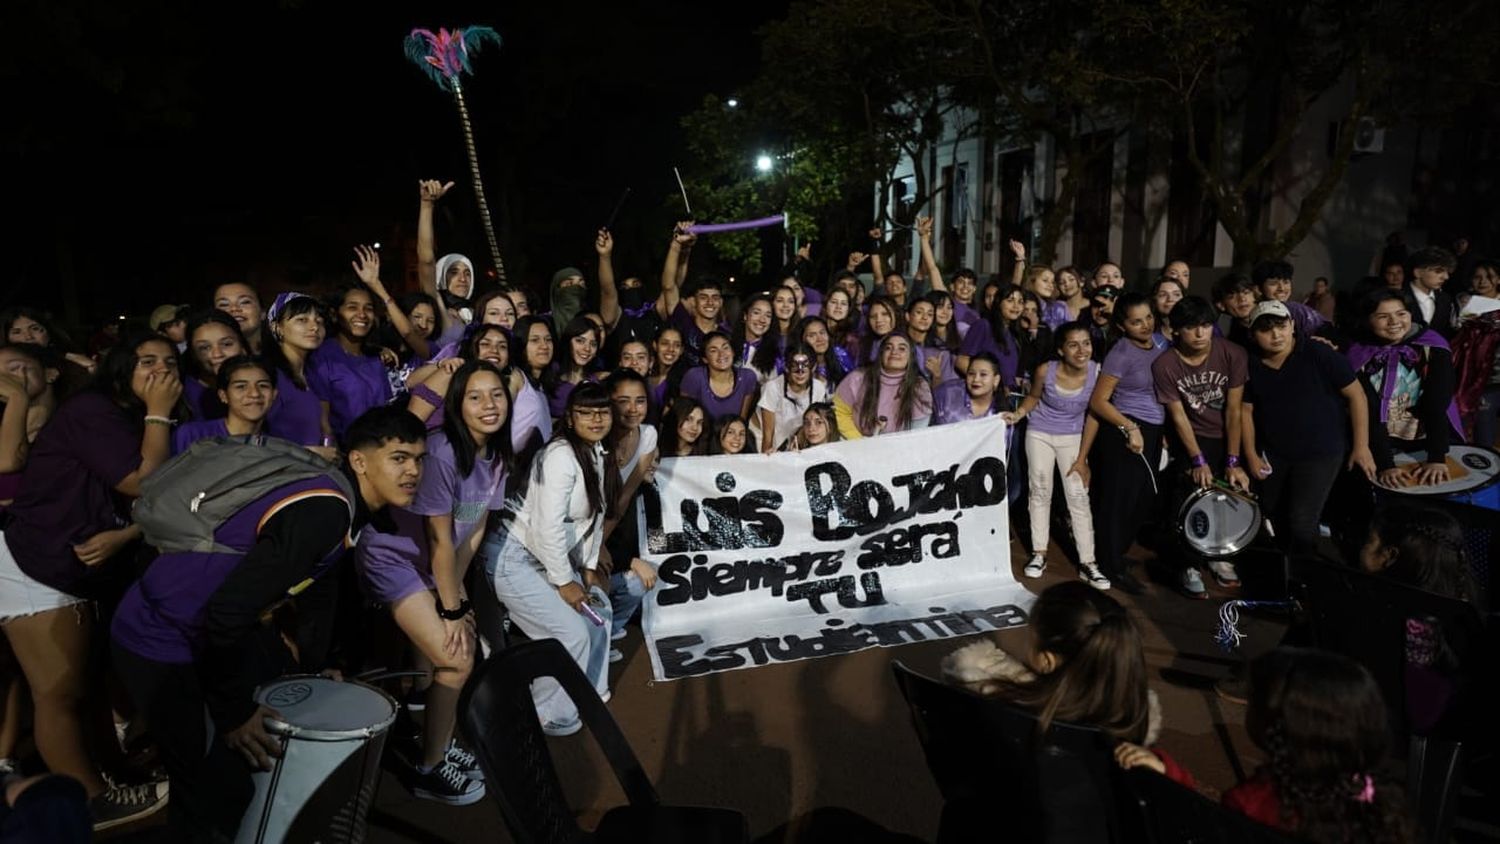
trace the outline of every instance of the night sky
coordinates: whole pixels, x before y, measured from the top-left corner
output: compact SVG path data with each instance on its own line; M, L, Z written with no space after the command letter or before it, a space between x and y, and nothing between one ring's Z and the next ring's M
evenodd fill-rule
M163 301L203 301L216 281L249 279L266 294L284 287L330 284L348 267L347 248L358 241L384 241L388 264L400 264L400 230L414 234L418 178L446 178L458 182L438 222L439 253L456 249L488 264L468 182L458 118L451 99L403 56L402 40L413 27L490 25L505 42L480 54L467 88L491 209L509 228L508 271L537 286L564 264L592 265L592 236L627 185L634 191L616 227L619 271L652 273L674 215L671 165L684 160L678 119L708 95L727 96L754 75L759 56L754 29L785 11L785 3L404 3L396 10L301 0L200 4L151 0L115 6L105 2L22 0L3 12L7 31L32 34L6 58L5 89L11 112L2 134L20 221L0 304L29 302L64 311L71 285L85 319L125 310L140 313ZM399 288L400 269L382 273Z

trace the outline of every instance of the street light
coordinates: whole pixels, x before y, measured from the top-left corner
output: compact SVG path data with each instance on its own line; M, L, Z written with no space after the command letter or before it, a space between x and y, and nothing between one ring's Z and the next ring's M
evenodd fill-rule
M733 109L739 107L739 100L736 98L729 98L726 102L727 107Z
M760 154L756 160L755 165L756 170L762 173L767 173L771 171L773 166L773 160L768 154Z

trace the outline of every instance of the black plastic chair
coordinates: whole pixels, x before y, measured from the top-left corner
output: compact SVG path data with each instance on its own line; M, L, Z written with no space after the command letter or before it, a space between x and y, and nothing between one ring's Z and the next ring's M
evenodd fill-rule
M1043 738L1034 715L1013 706L924 676L893 660L891 669L906 701L929 768L944 799L937 843L991 839L1003 833L1005 840L1058 844L1093 844L1130 840L1124 835L1112 783L1112 740L1100 730L1055 722Z
M1144 844L1292 844L1295 839L1226 808L1202 795L1151 770L1138 768L1130 770L1121 770L1118 775L1124 797L1135 810L1136 839Z
M721 842L748 842L748 827L741 813L720 808L664 806L616 722L567 651L553 638L522 643L497 652L478 666L463 691L458 705L462 726L486 776L486 780L516 844L571 844L581 842L655 842L659 844L717 844ZM534 679L554 678L577 706L580 716L602 750L628 798L628 805L608 810L592 834L579 827L559 781L529 689Z
M1382 691L1396 735L1406 744L1407 793L1428 842L1447 842L1460 792L1465 726L1459 718L1447 718L1426 734L1413 729L1407 706L1406 652L1407 619L1431 619L1457 655L1460 698L1452 709L1458 714L1476 707L1461 697L1480 686L1467 680L1485 654L1479 647L1484 635L1483 622L1472 605L1319 559L1308 558L1293 560L1294 591L1302 608L1302 618L1315 646L1355 659L1371 672Z

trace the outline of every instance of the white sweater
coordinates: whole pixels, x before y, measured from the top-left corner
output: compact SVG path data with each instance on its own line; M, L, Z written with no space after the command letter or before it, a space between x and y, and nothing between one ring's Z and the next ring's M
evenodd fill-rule
M547 580L556 587L573 581L575 569L592 569L597 566L604 516L602 511L590 517L587 491L582 481L581 469L570 443L563 438L551 441L535 457L525 498L510 525L510 533L540 562ZM603 502L604 454L602 446L596 444L591 453L600 485L599 498Z

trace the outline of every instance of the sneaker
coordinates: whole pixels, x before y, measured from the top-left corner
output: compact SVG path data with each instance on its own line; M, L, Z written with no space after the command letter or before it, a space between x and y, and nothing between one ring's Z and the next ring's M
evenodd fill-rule
M613 641L619 641L624 639L627 637L628 633L627 629L623 628L612 633L610 639Z
M1110 583L1125 593L1135 596L1144 595L1147 591L1146 585L1127 570L1122 569L1109 576Z
M1207 566L1217 583L1223 588L1236 588L1241 585L1234 565L1226 560L1215 560L1209 562Z
M617 647L611 647L609 652L608 661L611 663L616 663L622 661L624 657L623 652Z
M1094 562L1080 562L1080 577L1090 585L1102 591L1110 590L1111 581L1105 577Z
M445 761L458 768L471 780L483 781L485 778L476 755L461 746L455 740L451 740L445 755Z
M1182 586L1189 597L1200 599L1206 599L1208 595L1200 573L1196 568L1190 567L1184 570L1182 577Z
M572 735L578 732L582 729L582 723L581 719L576 718L567 722L549 721L543 724L542 728L544 733L548 736L555 737L563 737Z
M1040 553L1034 553L1023 569L1023 574L1029 578L1037 578L1042 576L1046 568L1046 562L1045 555Z
M90 800L90 812L93 818L93 830L97 832L110 829L149 816L167 805L168 785L164 783L150 783L141 785L115 786Z
M485 786L483 782L470 778L461 768L445 760L426 772L418 768L411 768L409 786L414 796L451 805L468 805L482 799L485 794Z
M16 760L12 758L0 758L0 779L18 773L19 768Z

